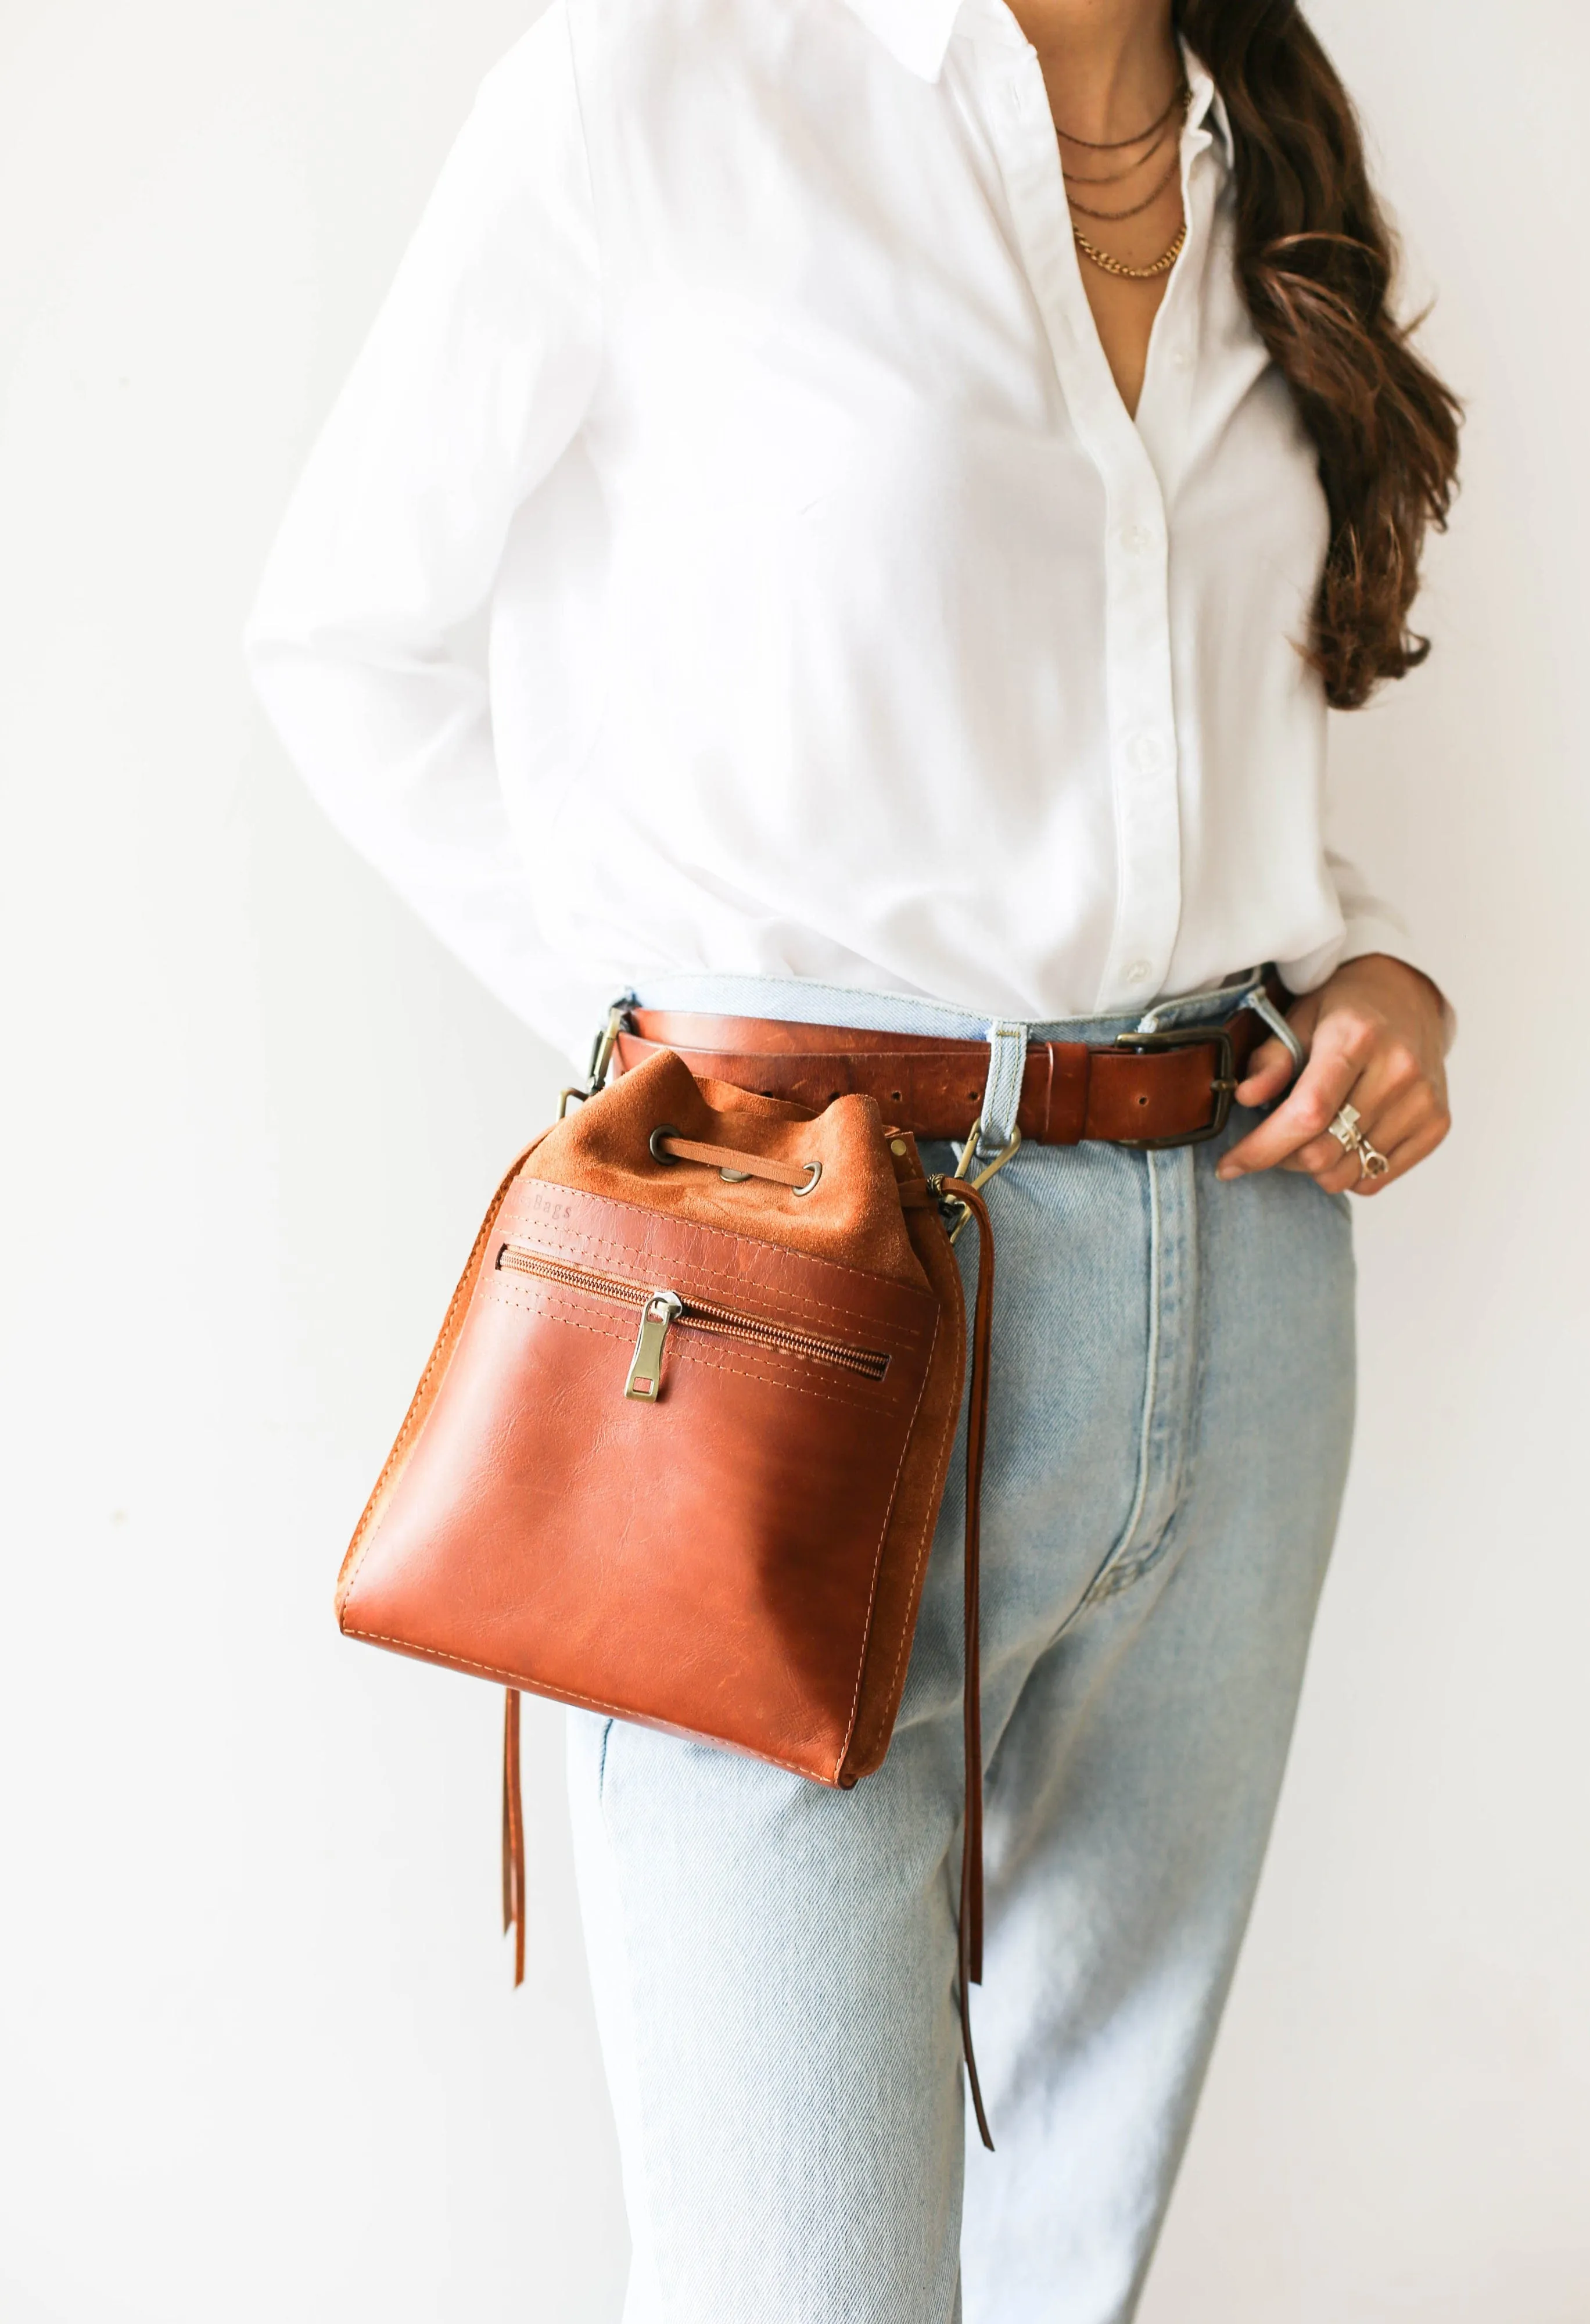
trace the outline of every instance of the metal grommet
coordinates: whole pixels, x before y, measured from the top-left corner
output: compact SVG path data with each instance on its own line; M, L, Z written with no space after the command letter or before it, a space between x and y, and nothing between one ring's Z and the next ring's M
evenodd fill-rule
M793 1188L790 1192L797 1197L805 1197L813 1192L823 1175L823 1163L814 1159L804 1166L811 1174L805 1185Z
M676 1158L662 1151L660 1142L663 1139L678 1137L680 1133L674 1125L660 1125L653 1130L648 1140L648 1148L653 1157L660 1163L673 1164Z

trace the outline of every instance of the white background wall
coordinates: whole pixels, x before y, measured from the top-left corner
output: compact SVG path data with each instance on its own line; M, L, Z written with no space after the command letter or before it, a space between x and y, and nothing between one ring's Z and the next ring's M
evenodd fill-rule
M477 2324L523 2318L611 2324L620 2299L625 2239L573 1902L554 1713L529 1721L534 1921L528 1987L516 1998L494 1926L497 1698L487 1689L343 1645L329 1617L331 1579L502 1157L547 1114L558 1067L418 931L309 810L244 691L237 632L274 518L482 71L533 12L534 0L7 0L0 18L4 939L5 1531L0 1698L0 2313L9 2324ZM1440 292L1430 342L1472 402L1465 499L1430 567L1437 663L1337 738L1420 918L1442 939L1463 1016L1457 1137L1420 1181L1362 1214L1364 1422L1271 1868L1145 2315L1156 2324L1573 2324L1590 2317L1585 1397L1586 899L1585 298L1590 29L1576 0L1328 0L1313 13L1365 100L1420 285Z

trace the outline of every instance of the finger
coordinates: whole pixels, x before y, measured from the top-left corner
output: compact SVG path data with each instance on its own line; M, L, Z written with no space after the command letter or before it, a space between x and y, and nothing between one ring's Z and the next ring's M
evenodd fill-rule
M1418 1131L1444 1105L1428 1080L1416 1070L1411 1072L1401 1059L1377 1056L1353 1087L1350 1101L1359 1112L1359 1133L1383 1152ZM1328 1130L1286 1157L1282 1167L1321 1177L1337 1173L1345 1148Z
M1402 1141L1387 1154L1388 1167L1384 1173L1373 1176L1365 1174L1348 1192L1365 1196L1375 1194L1404 1176L1429 1155L1445 1139L1449 1125L1445 1119L1438 1115L1413 1136Z
M1290 1094L1262 1124L1226 1153L1216 1169L1221 1179L1236 1178L1247 1171L1271 1167L1325 1132L1357 1081L1367 1056L1356 1032L1349 1032L1336 1042L1321 1036Z
M1360 1112L1360 1127L1368 1136L1383 1124L1392 1109L1421 1093L1433 1095L1430 1080L1415 1056L1405 1045L1394 1041L1374 1053L1353 1093L1353 1102Z
M1268 1104L1282 1094L1292 1078L1295 1069L1290 1049L1277 1038L1272 1037L1261 1044L1250 1057L1247 1072L1234 1093L1237 1105L1251 1108Z
M1369 1142L1389 1157L1399 1147L1438 1123L1443 1137L1450 1122L1444 1104L1426 1084L1383 1110L1363 1126Z
M1328 1131L1308 1142L1284 1157L1278 1167L1322 1178L1338 1174L1344 1159L1351 1161L1355 1149Z
M1310 1176L1327 1192L1335 1193L1349 1189L1362 1174L1356 1149L1344 1148L1339 1141L1329 1139L1325 1141L1311 1141L1310 1147L1284 1158L1278 1167L1283 1171ZM1324 1147L1323 1157L1312 1162L1305 1162L1303 1155L1316 1152L1322 1142Z

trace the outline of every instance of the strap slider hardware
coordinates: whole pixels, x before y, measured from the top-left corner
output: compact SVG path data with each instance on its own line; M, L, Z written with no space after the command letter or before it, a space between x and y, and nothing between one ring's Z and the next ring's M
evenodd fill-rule
M610 1008L606 1022L593 1042L587 1080L584 1085L572 1085L560 1092L558 1120L565 1118L570 1100L584 1102L596 1094L604 1084L620 1031L625 1028L628 1003L620 1003Z
M973 1124L966 1142L958 1155L952 1176L979 1191L1013 1157L1024 1143L1020 1127L1014 1127L1010 1139L998 1153L980 1172L969 1179L966 1176L968 1166L976 1156L983 1125L980 1116ZM951 1204L958 1214L949 1231L949 1240L953 1243L964 1228L971 1213L968 1207L952 1195L943 1197L947 1210Z

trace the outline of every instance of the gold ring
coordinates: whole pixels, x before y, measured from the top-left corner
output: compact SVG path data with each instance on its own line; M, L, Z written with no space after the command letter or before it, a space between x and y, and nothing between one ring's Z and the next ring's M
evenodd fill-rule
M1377 1179L1386 1175L1390 1167L1388 1158L1367 1140L1359 1135L1356 1148L1360 1166L1361 1176Z
M1345 1103L1328 1126L1328 1133L1338 1141L1346 1152L1358 1152L1364 1144L1358 1126L1361 1118L1357 1109L1350 1103Z

